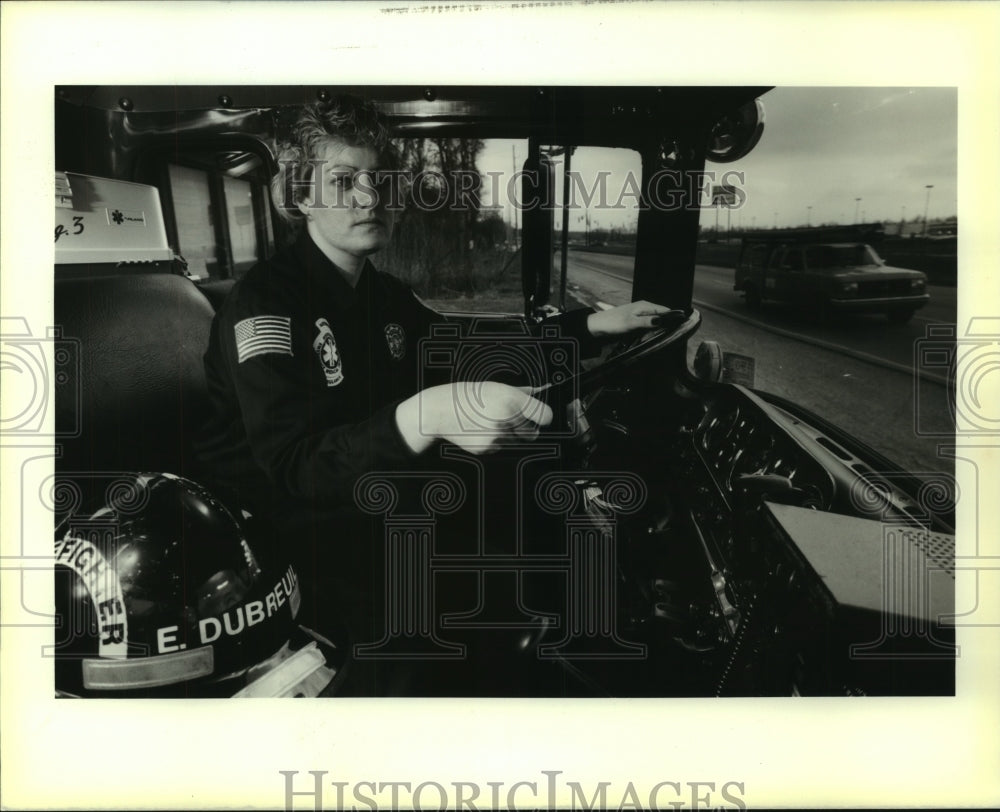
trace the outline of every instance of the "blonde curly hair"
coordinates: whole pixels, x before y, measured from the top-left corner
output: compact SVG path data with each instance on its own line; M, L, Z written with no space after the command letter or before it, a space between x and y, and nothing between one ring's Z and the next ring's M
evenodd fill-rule
M271 195L275 210L289 225L298 226L305 219L297 205L308 195L308 187L312 179L313 162L321 155L325 144L330 141L337 141L353 147L365 147L377 151L390 168L396 165L394 148L390 141L389 130L382 115L372 103L355 96L341 95L327 101L305 106L300 113L287 139L279 142L277 153L278 172L271 179Z

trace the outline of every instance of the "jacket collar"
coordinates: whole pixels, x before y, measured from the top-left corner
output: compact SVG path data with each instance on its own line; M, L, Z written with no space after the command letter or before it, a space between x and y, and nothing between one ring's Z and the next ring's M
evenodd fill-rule
M315 243L304 227L297 237L293 249L296 258L305 271L309 286L313 290L323 290L329 292L338 309L346 310L355 306L372 281L375 271L370 261L366 259L356 286L352 287L345 279L341 269L326 256Z

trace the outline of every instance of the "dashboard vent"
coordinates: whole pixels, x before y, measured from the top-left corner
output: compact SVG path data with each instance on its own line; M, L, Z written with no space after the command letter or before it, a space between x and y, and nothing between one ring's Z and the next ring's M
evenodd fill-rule
M836 444L825 437L820 436L816 438L816 442L834 454L842 460L849 461L853 459L853 456Z

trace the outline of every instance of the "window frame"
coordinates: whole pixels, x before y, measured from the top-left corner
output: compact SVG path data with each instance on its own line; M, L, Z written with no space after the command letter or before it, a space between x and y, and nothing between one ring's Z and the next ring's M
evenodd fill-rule
M233 151L234 145L226 144L214 145L192 144L177 146L169 152L162 151L157 155L156 166L157 187L161 190L161 203L169 242L178 253L182 254L170 169L171 165L205 173L208 184L211 212L211 226L216 242L216 261L217 275L209 274L208 279L238 279L255 264L272 256L276 250L278 229L273 221L273 212L270 204L269 181L265 177L270 167L270 159L264 160L257 149L248 149L246 143L234 146L241 151L251 153L262 159L263 165L241 175L235 175L220 168L208 156ZM238 263L234 261L226 204L225 181L226 176L250 183L252 214L257 248L255 260ZM192 154L200 151L206 156L203 160Z

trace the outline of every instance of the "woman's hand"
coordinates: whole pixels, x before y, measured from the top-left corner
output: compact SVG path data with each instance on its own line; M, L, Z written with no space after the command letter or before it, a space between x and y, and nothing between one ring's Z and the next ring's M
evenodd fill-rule
M619 335L639 330L648 329L658 326L656 316L671 312L670 308L645 301L638 301L590 314L587 320L587 328L594 337Z
M551 407L531 396L527 390L492 381L476 382L467 381L438 386L423 390L400 404L396 411L396 420L401 434L409 447L416 453L424 452L436 439L446 440L473 454L482 454L497 450L502 445L517 442L532 441L537 438L541 426L551 423L553 416Z

